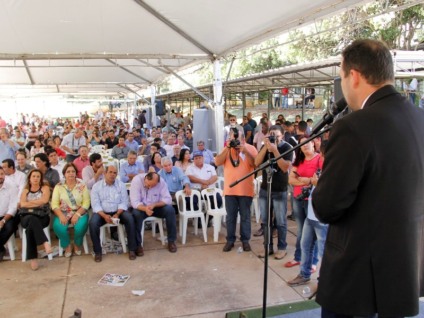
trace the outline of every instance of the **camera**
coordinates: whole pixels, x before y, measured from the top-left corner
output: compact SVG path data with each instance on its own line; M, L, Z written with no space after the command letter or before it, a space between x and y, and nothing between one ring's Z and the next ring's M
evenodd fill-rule
M299 195L294 198L298 200L303 200L307 199L310 195L312 187L310 186L306 186L308 187L302 187L301 195L300 193Z
M231 128L231 130L233 133L233 135L234 139L230 141L229 146L231 148L235 148L240 145L240 141L238 140L239 134L238 129L236 128Z
M231 148L235 148L240 145L240 141L236 139L234 139L230 141L229 146Z
M274 135L270 135L268 138L270 143L275 143L276 141L276 137Z

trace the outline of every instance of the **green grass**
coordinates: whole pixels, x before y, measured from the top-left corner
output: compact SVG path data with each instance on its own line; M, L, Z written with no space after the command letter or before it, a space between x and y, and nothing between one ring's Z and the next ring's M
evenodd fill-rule
M307 310L314 309L320 307L314 300L304 301L300 302L281 305L276 306L268 307L266 313L267 317L270 317L280 315ZM241 318L239 317L247 318L251 318L262 317L262 308L253 309L249 310L233 312L226 314L226 318Z

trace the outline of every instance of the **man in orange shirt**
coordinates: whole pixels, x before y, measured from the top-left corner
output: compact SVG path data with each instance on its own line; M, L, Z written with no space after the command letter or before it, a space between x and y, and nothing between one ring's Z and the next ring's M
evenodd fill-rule
M214 159L217 166L224 165L224 177L225 181L224 188L225 201L227 213L226 221L227 225L227 242L223 248L223 252L229 252L234 246L236 235L237 216L239 212L241 219L240 224L240 238L244 252L252 250L249 243L251 235L250 208L254 194L253 175L231 188L228 186L233 182L241 178L254 170L255 166L254 159L258 153L255 147L246 143L242 130L235 128L230 130L229 138L223 151Z

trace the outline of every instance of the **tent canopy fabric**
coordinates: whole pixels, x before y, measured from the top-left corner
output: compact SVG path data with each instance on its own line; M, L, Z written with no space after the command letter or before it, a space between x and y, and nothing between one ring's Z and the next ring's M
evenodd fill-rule
M171 73L197 63L213 60L295 28L368 1L346 0L287 1L273 0L252 1L238 0L145 0L1 0L0 5L2 16L0 23L0 95L5 96L9 91L12 97L33 92L46 93L127 94L156 83Z

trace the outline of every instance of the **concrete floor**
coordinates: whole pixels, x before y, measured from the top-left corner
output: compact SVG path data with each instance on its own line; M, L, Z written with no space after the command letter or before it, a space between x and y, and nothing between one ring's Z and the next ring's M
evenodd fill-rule
M231 252L223 253L222 248L225 242L225 226L221 231L218 243L213 243L213 228L208 228L208 243L204 243L201 234L194 236L192 226L189 226L186 245L181 245L181 238L177 241L178 252L172 255L161 242L152 237L150 231L145 234L145 255L133 261L128 260L128 254L106 254L101 263L95 263L91 255L74 256L70 258L56 257L51 261L41 259L39 271L32 272L28 263L21 263L19 251L15 261L5 261L0 264L0 312L2 317L70 317L76 308L80 308L84 317L198 317L207 318L224 317L227 312L258 307L262 307L263 283L263 260L256 256L263 247L263 237L251 237L252 252L238 253L239 241ZM298 274L299 267L284 268L282 264L293 258L295 239L296 222L288 221L288 255L282 260L269 259L268 290L267 302L269 306L300 301L304 299L302 293L304 286L292 288L285 283ZM132 276L123 287L104 286L96 284L105 273L128 274ZM142 290L146 293L141 296L132 295L132 290ZM259 226L252 220L252 235ZM313 274L313 281L310 285L316 283L316 274ZM53 241L53 245L57 245L57 241Z

